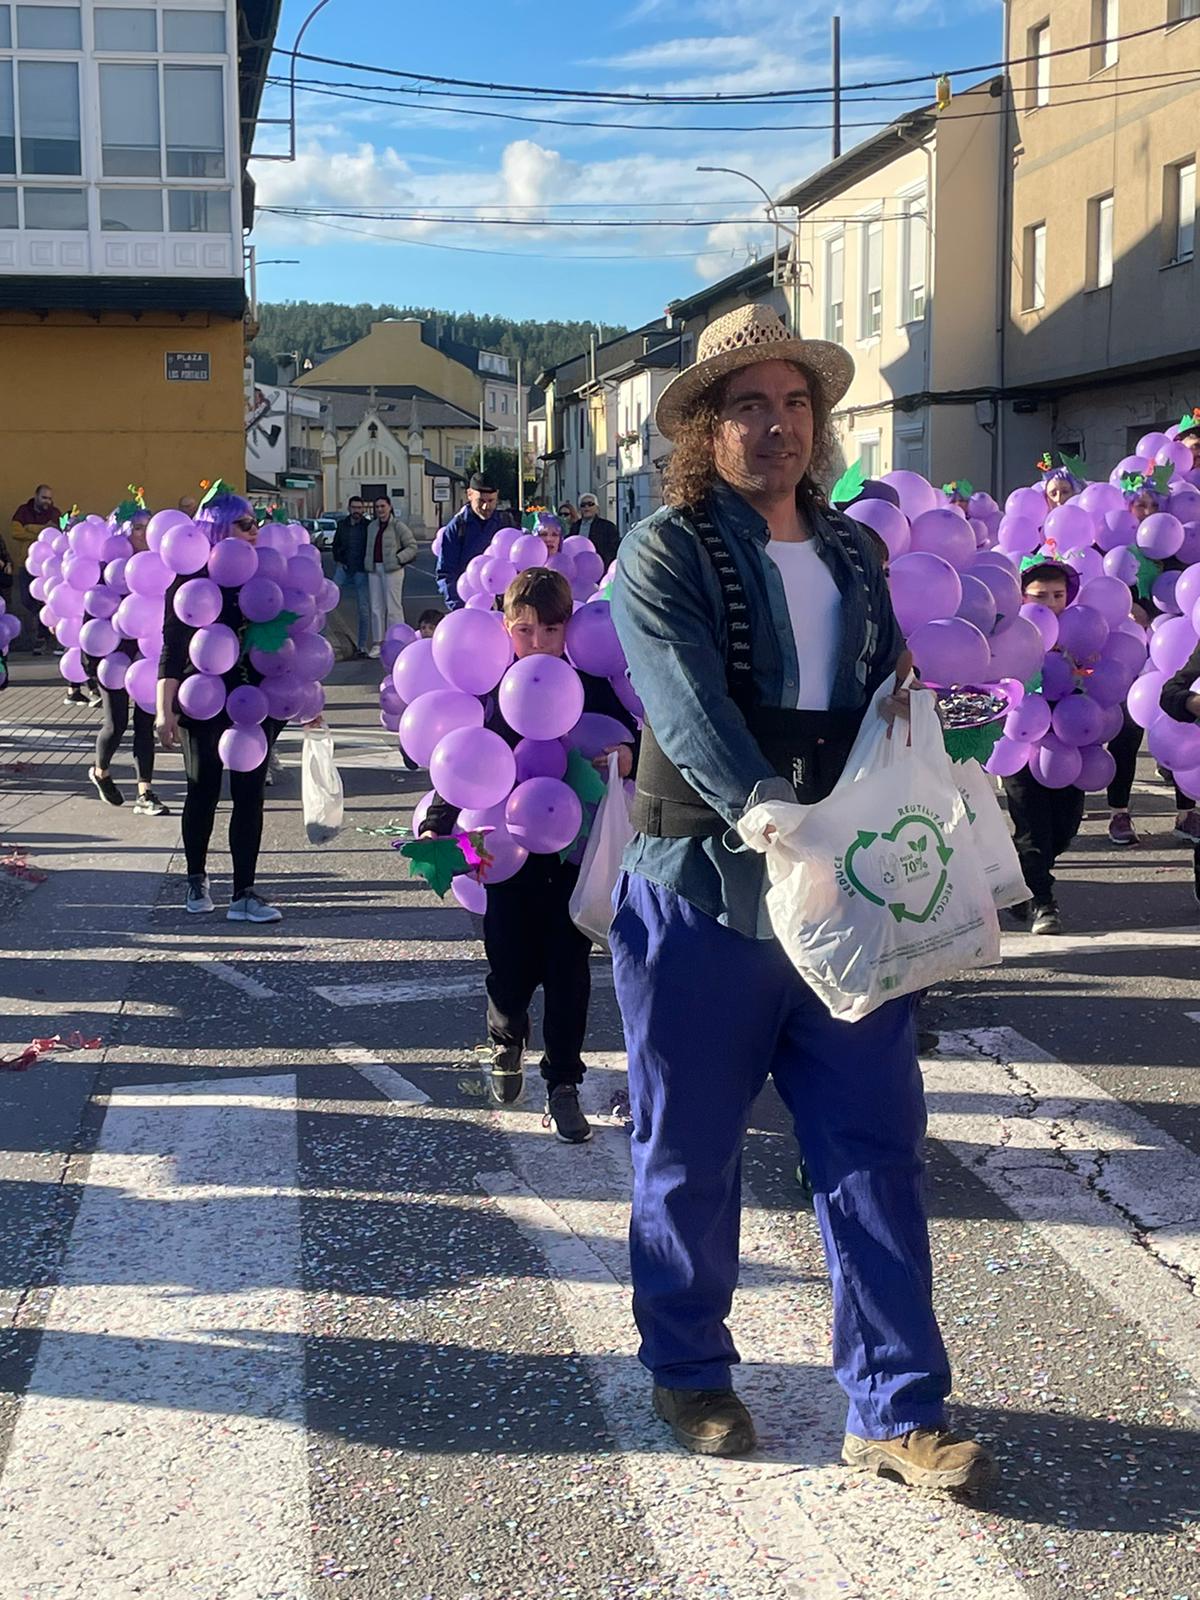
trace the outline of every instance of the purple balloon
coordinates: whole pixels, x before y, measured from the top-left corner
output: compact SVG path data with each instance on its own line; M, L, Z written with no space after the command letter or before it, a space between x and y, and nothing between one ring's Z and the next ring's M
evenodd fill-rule
M940 618L952 617L962 601L962 586L957 570L943 558L927 552L911 552L890 563L889 583L894 609L902 631L907 635L924 623Z
M1015 490L1007 497L1004 507L1006 516L1020 517L1031 522L1039 529L1042 525L1048 512L1048 506L1043 490L1039 487L1023 487Z
M1153 582L1151 590L1151 599L1160 612L1167 614L1180 614L1181 608L1176 604L1175 594L1180 573L1173 570L1162 572Z
M300 554L291 557L286 564L286 583L287 587L315 597L326 582L320 563L313 552L311 557ZM304 547L311 551L311 547Z
M1080 504L1069 501L1050 510L1044 520L1043 533L1045 541L1054 540L1060 551L1091 544L1094 533L1094 519Z
M1041 693L1031 692L1025 695L1018 707L1008 713L1004 723L1004 735L1011 742L1026 745L1040 740L1050 731L1052 723L1051 707Z
M459 728L483 727L484 707L475 696L456 689L434 690L419 697L402 711L399 731L401 745L410 758L420 766L427 768L435 748L448 733Z
M993 634L1003 631L1019 613L1022 605L1022 593L1015 569L1004 557L991 553L983 557L977 557L972 566L970 575L979 579L990 591L995 603L996 621L992 630Z
M1103 553L1135 543L1138 525L1129 510L1123 504L1121 508L1106 512L1098 525L1096 533L1096 544Z
M604 714L585 711L566 738L567 748L579 751L589 761L612 746L632 743L632 736L629 730L615 718Z
M878 481L893 488L898 498L900 509L911 522L926 512L938 506L938 493L924 477L915 472L901 469L886 474Z
M1103 658L1118 663L1135 676L1145 664L1148 652L1146 641L1139 628L1137 634L1116 630L1111 632L1102 653Z
M324 678L334 665L335 659L333 648L325 638L315 633L299 633L292 639L293 646L292 663L295 671L301 679L318 680Z
M988 641L979 629L958 617L931 620L908 635L908 642L916 666L924 682L943 685L984 682L988 674L991 659Z
M965 620L976 627L986 636L992 632L997 618L996 602L992 592L981 578L968 574L961 575L962 597L956 616Z
M1065 655L1053 650L1045 655L1042 672L1042 693L1048 701L1055 702L1074 691L1075 684L1075 674L1072 664Z
M627 675L623 673L609 679L610 684L623 707L640 723L644 721L645 715L644 704L636 693Z
M1136 542L1139 548L1152 559L1162 561L1175 556L1182 545L1184 536L1182 524L1176 518L1165 512L1156 512L1146 517L1137 527Z
M267 699L269 715L275 720L286 722L299 715L305 704L307 684L291 670L277 676L264 679L261 688Z
M232 771L247 772L255 771L266 761L268 753L268 741L262 728L258 726L235 726L225 729L218 740L218 752L224 766Z
M132 700L144 711L152 713L156 710L157 690L157 663L149 659L139 659L131 664L126 673L124 687Z
M259 574L242 585L238 593L238 603L243 614L250 622L265 622L274 619L283 608L283 593L279 584Z
M1119 546L1111 549L1104 557L1103 564L1105 574L1122 583L1127 589L1136 582L1139 570L1137 558L1134 549L1130 546Z
M1047 650L1053 649L1057 643L1059 631L1059 617L1050 607L1038 602L1029 602L1021 606L1020 615L1033 623L1038 629Z
M238 660L240 645L237 634L226 625L218 623L198 630L193 636L189 645L189 654L192 664L199 672L220 675L231 670Z
M126 638L134 639L150 632L157 624L161 624L163 613L163 598L131 593L121 600L112 620L119 634Z
M190 525L191 519L183 512L175 507L156 512L152 515L147 526L147 540L150 551L157 551L167 531L177 526Z
M472 875L460 873L451 880L450 890L455 899L462 908L475 915L481 916L485 914L487 909L487 892L484 884Z
M523 739L515 747L516 779L518 784L535 777L564 778L567 769L568 751L563 742L557 739L542 741Z
M77 555L68 559L63 565L64 580L73 588L82 593L100 582L100 565L98 561L89 557Z
M1116 763L1114 758L1102 744L1096 744L1080 749L1081 764L1080 773L1076 781L1079 788L1092 793L1106 790L1112 782L1116 774Z
M252 665L264 678L276 677L286 672L295 670L296 647L294 641L287 639L277 651L264 651L257 648L250 648L249 659Z
M223 599L220 587L210 578L192 578L181 585L175 594L173 603L176 616L189 626L197 628L209 626L217 621L221 614Z
M1061 789L1074 785L1081 774L1082 762L1078 747L1066 744L1052 732L1038 745L1034 747L1030 760L1030 770L1038 781L1048 788Z
M85 611L89 616L111 619L118 607L122 597L120 592L102 584L86 592L84 598Z
M1150 656L1156 669L1171 675L1181 670L1197 646L1197 635L1190 619L1182 616L1168 619L1154 631L1150 645Z
M506 825L515 841L533 854L551 854L564 850L575 841L582 823L582 805L576 793L560 780L548 777L534 777L518 785L508 799L505 810Z
M402 700L407 704L411 704L424 693L453 687L438 670L433 657L433 643L431 639L417 638L403 649L393 668L393 682Z
M1077 693L1062 698L1053 709L1052 724L1054 734L1065 744L1079 747L1097 743L1102 736L1106 722L1103 709L1097 702L1085 695Z
M494 690L513 658L512 644L500 614L475 610L462 610L449 615L440 622L431 641L433 665L452 687L471 695L487 694Z
M1124 666L1120 662L1102 657L1090 670L1081 687L1088 697L1101 706L1107 708L1121 703L1129 691L1136 672Z
M1102 648L1108 636L1109 626L1101 613L1077 601L1068 607L1058 618L1058 648L1070 656L1077 662L1087 661L1096 656Z
M123 689L126 675L131 664L130 659L124 652L117 650L98 662L96 677L103 688L113 692Z
M118 645L118 634L111 622L103 618L93 617L83 623L80 632L79 640L81 648L85 654L95 657L103 657L109 655Z
M1035 675L1042 664L1045 653L1042 637L1035 624L1018 615L1004 631L995 633L990 641L990 662L984 681L992 682L1005 677L1015 677L1025 682Z
M983 769L993 776L1013 776L1028 764L1031 753L1030 745L1014 741L1003 735L997 742Z
M493 885L506 881L515 875L527 861L529 853L527 849L516 841L503 825L493 828L486 841L486 847L492 859L486 873L486 884Z
M1200 765L1200 727L1193 723L1184 723L1164 714L1148 729L1147 742L1150 753L1156 762L1168 770L1184 770Z
M193 720L207 720L217 715L224 707L226 699L226 690L222 677L203 673L197 673L185 677L179 687L178 698L180 710Z
M205 567L210 549L209 539L204 531L188 521L171 527L163 536L158 548L158 554L162 562L172 573L183 574L195 573Z
M1073 569L1079 574L1082 582L1086 583L1104 575L1103 559L1098 550L1088 544L1088 546L1067 551L1062 558L1064 564Z
M885 542L890 560L908 552L911 538L908 520L897 506L882 498L870 498L856 502L849 513L856 521L872 530Z
M517 569L513 562L505 557L491 554L485 559L481 572L481 586L485 593L494 596L501 596L517 576Z
M1094 522L1100 523L1107 512L1124 510L1124 497L1119 487L1106 483L1091 483L1086 485L1078 497L1078 503L1092 518Z
M584 688L575 669L563 658L539 654L516 661L508 670L501 682L499 692L500 710L509 726L522 737L545 740L563 737L574 727L584 709Z
M228 693L226 708L232 723L238 726L258 726L265 720L269 712L268 698L264 690L254 685L244 684L236 687Z
M133 555L127 562L124 576L128 587L131 592L158 599L164 596L172 580L173 574L152 550L146 550Z
M1078 603L1090 607L1102 615L1111 628L1128 618L1130 614L1131 598L1128 587L1117 578L1110 576L1101 576L1090 580L1082 586L1078 598Z
M1183 530L1184 534L1183 541L1177 553L1176 558L1181 564L1190 567L1200 562L1200 520L1185 522Z
M509 553L509 558L516 569L518 573L534 566L543 566L547 558L545 543L534 534L521 534L513 544Z
M582 552L575 558L575 582L580 584L598 586L605 570L603 559L595 552Z
M566 646L569 657L579 671L606 678L623 673L626 668L625 657L612 620L609 602L596 600L580 608L568 622L566 630Z
M1020 556L1032 553L1042 543L1038 524L1031 518L1010 514L1006 514L1000 521L997 532L997 542L999 549Z
M122 558L108 563L103 571L104 583L116 590L120 594L127 592L127 586L125 580L126 559Z
M66 617L56 621L53 625L53 630L59 643L68 648L73 648L79 646L82 623L81 619L76 617ZM44 621L47 609L43 609L42 616Z
M59 667L61 674L69 683L84 683L89 675L88 670L83 662L80 650L76 647L71 647L66 650L59 662Z
M385 635L385 642L397 644L402 649L419 637L416 630L408 624L403 622L398 622L390 625L387 629Z
M515 779L515 761L512 750L500 735L482 726L454 729L441 740L431 756L429 769L434 788L453 806L482 809L497 804L510 793Z

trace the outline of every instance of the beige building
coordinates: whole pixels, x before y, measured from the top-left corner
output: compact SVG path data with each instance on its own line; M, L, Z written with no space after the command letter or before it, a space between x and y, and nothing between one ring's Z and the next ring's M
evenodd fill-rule
M1072 0L1012 0L1007 9L1006 55L1031 59L1015 69L1011 191L1000 198L1010 208L1012 242L1004 381L1011 398L1003 424L1007 483L1026 482L1034 460L1047 445L1080 454L1100 470L1116 462L1148 428L1174 422L1200 400L1200 303L1195 255L1196 155L1200 137L1200 7L1195 0L1121 0ZM1122 37L1154 28L1145 38Z
M855 378L834 419L844 461L861 460L869 476L905 467L941 480L965 477L982 489L997 477L996 396L1000 359L998 328L1001 221L994 202L1000 179L1004 124L1002 80L991 80L955 97L946 110L916 109L784 194L777 203L798 216L791 279L797 286L800 332L844 344L856 360Z

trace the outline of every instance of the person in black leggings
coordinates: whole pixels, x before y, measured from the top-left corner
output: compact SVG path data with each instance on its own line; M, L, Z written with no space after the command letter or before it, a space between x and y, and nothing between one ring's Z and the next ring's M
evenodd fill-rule
M208 889L207 856L225 773L218 749L221 734L231 725L225 713L199 721L179 712L176 698L181 680L193 672L188 649L195 630L175 616L173 597L183 579L177 579L166 596L163 651L159 667L157 732L164 749L181 748L188 787L181 822L188 880L185 910L198 915L216 909ZM227 920L267 923L280 921L282 913L260 894L254 882L262 832L266 780L271 750L282 724L269 719L262 725L269 749L262 763L251 772L229 771L231 810L228 841L233 864L233 885ZM209 501L196 520L201 526L207 520L213 544L228 536L255 545L259 528L251 505L229 492ZM223 607L219 621L242 636L247 625L234 589L223 589ZM260 684L261 676L245 656L223 677L227 691L245 683Z
M109 805L121 806L125 798L111 776L111 762L128 728L130 716L130 697L125 689L110 690L96 684L104 717L97 735L94 764L88 773L101 798ZM152 788L155 754L154 715L135 704L133 708L133 755L137 779L138 795L133 808L137 815L167 816L168 810ZM129 520L129 535L134 554L147 549L146 529L150 518L149 510L139 510ZM139 653L133 641L122 641L123 651L134 661ZM95 681L99 662L88 656L89 684Z

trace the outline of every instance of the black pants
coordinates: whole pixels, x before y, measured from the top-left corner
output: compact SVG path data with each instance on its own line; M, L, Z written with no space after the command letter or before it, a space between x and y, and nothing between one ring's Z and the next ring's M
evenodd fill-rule
M1074 786L1058 789L1046 788L1026 769L1004 780L1009 812L1014 826L1014 841L1025 881L1035 904L1052 902L1054 884L1053 865L1074 839L1083 818L1085 803L1085 792Z
M224 772L218 752L219 737L228 725L222 716L200 722L180 723L180 739L188 788L180 822L188 875L204 873ZM228 838L233 867L233 899L237 899L254 883L262 832L266 777L271 750L282 724L269 719L263 726L268 742L268 756L253 772L229 772L231 808Z
M22 603L28 614L29 634L32 643L53 643L53 636L49 628L41 622L41 603L36 600L31 591L32 575L22 564L17 573L17 582Z
M126 690L111 691L100 687L103 709L103 720L96 740L95 767L100 772L107 772L129 724L130 700ZM155 756L154 715L135 704L133 708L133 755L138 782L149 786L152 782Z
M569 916L569 902L578 878L579 866L561 863L557 856L533 855L512 879L487 888L487 906L484 918L484 942L490 970L487 979L489 1037L494 1044L525 1047L529 1037L529 1005L539 984L544 992L544 1050L540 1072L548 1085L581 1083L585 1071L582 1056L590 994L590 939L576 928Z
M1144 741L1144 730L1134 722L1126 708L1122 730L1106 747L1115 760L1117 769L1114 778L1107 791L1108 806L1115 810L1128 810L1136 766L1136 758ZM1175 803L1178 811L1188 811L1194 807L1197 798L1186 795L1176 783L1174 787Z

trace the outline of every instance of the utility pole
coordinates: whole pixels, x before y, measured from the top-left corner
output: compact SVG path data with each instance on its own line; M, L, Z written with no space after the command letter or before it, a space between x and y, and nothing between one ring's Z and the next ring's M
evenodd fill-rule
M831 19L832 41L832 153L834 161L841 156L841 62L840 16L834 15Z
M524 513L524 444L523 419L523 383L521 358L516 359L516 369L517 449L517 488L519 513Z
M484 401L481 395L479 410L479 470L482 475L485 471L484 444L485 435L484 430Z

